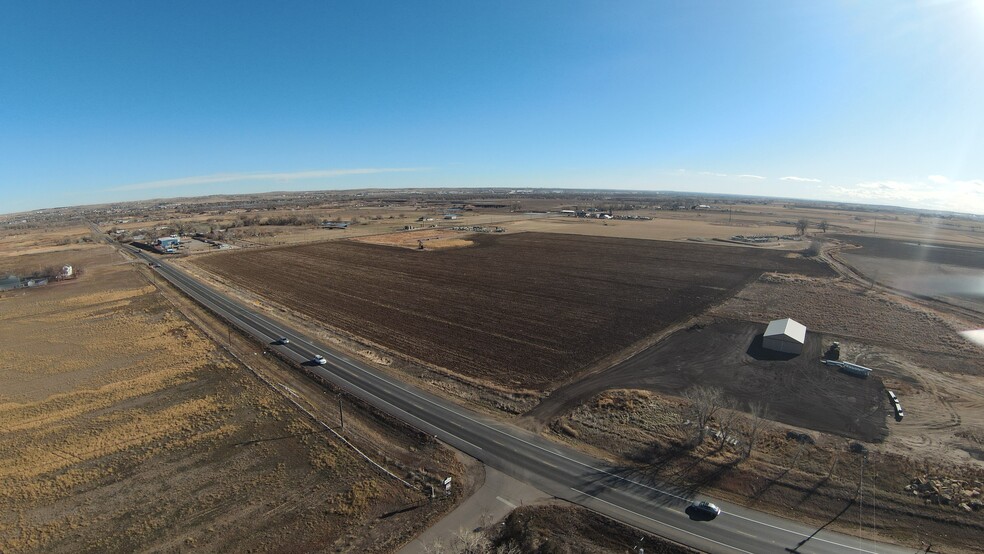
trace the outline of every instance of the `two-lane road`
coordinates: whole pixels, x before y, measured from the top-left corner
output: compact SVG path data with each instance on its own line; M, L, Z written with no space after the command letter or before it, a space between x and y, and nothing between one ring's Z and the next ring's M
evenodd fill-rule
M274 346L288 357L351 394L503 472L559 498L571 501L613 518L708 552L752 554L793 551L807 553L901 553L918 551L818 529L732 504L715 501L724 512L712 521L692 521L683 511L695 499L645 478L642 474L611 467L599 460L509 424L493 420L382 373L257 312L207 286L177 268L139 251L130 251L146 261L162 264L155 271L188 295L258 340L269 343L286 336L291 342ZM327 358L327 365L316 366L309 363L317 353Z

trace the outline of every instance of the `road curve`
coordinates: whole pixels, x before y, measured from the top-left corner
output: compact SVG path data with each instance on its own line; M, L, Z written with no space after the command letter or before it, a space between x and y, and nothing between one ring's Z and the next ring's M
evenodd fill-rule
M723 513L712 521L693 521L684 511L697 498L662 485L639 472L616 467L509 424L493 420L382 373L257 312L202 283L185 272L133 248L129 252L148 262L159 263L158 274L207 308L260 341L270 343L281 337L290 338L289 344L272 346L297 364L307 364L317 353L327 358L327 364L307 368L343 390L507 474L560 498L583 506L617 520L707 552L756 554L777 552L828 553L910 553L922 551L862 539L818 528L717 500Z

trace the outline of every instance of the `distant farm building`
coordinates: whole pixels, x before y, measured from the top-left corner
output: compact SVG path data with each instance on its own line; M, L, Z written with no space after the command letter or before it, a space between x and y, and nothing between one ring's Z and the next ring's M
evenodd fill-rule
M155 245L165 252L169 253L173 253L180 244L180 238L176 235L173 235L159 238L155 241Z
M763 336L763 341L762 346L767 349L779 352L797 354L801 354L805 343L806 333L806 327L800 323L788 318L771 321L769 324Z
M322 226L327 229L346 229L350 224L343 222L325 222Z

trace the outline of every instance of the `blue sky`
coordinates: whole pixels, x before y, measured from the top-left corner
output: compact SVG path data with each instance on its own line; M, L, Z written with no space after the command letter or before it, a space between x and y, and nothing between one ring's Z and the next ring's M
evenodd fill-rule
M704 191L869 202L984 213L984 0L951 1L589 2L261 2L151 1L135 2L7 2L0 18L0 213L117 200L279 190L437 186L569 187Z

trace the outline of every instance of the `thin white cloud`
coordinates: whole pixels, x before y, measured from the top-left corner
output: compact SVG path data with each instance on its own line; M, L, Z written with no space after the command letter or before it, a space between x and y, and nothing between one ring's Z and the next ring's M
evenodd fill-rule
M227 173L187 177L130 184L106 189L108 191L124 191L145 190L246 181L268 181L287 182L297 180L321 178L329 178L342 176L402 172L422 171L428 168L355 168L351 169L337 169L271 173Z
M702 171L698 173L701 175L720 177L728 177L728 174L716 172Z
M752 174L740 174L742 175L737 175L738 178L745 179L764 180L766 177L758 175Z
M783 181L806 182L817 183L823 182L820 179L795 176L784 176L779 179Z
M939 175L927 176L926 181L901 181L889 180L860 182L850 186L832 186L828 188L832 194L846 200L900 205L917 208L984 214L984 179L964 180L955 180Z

